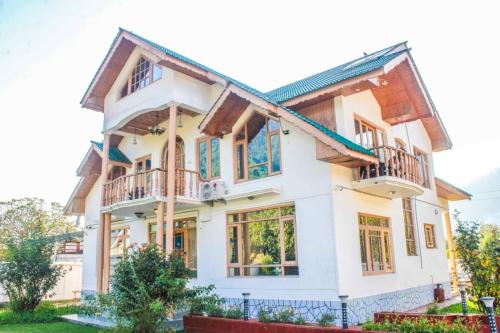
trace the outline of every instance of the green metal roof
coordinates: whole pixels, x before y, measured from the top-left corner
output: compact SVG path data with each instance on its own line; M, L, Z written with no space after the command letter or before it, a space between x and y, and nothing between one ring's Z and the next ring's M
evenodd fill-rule
M282 102L320 89L369 72L380 68L407 50L406 46L404 42L392 46L335 67L292 83L286 85L268 92L266 94L270 98L278 102ZM400 49L401 45L405 49Z
M285 86L266 93L260 91L182 55L123 28L119 28L119 32L115 38L106 56L105 60L110 53L122 32L127 32L165 54L214 74L224 79L230 83L273 105L277 106L283 109L341 143L351 150L372 156L376 156L374 153L355 143L309 118L281 105L279 102L307 93L352 77L367 73L381 67L405 51L392 52L398 47L405 43L400 43L385 49L355 60L348 63ZM120 156L128 161L125 155L115 148ZM98 70L92 81L97 77ZM89 84L87 91L91 88ZM112 150L110 148L110 159ZM99 66L102 67L105 61Z
M109 153L108 155L110 160L118 162L130 164L132 163L123 152L122 152L116 147L109 146ZM101 142L91 141L92 144L96 145L101 152L103 151L103 143Z

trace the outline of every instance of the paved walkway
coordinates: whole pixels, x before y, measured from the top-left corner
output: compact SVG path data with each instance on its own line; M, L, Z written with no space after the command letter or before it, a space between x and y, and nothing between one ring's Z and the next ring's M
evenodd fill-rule
M446 300L442 303L437 303L437 306L440 308L446 307L453 304L460 303L461 301L460 296L454 296ZM425 306L424 306L413 309L405 312L410 313L425 313L427 309L430 304Z

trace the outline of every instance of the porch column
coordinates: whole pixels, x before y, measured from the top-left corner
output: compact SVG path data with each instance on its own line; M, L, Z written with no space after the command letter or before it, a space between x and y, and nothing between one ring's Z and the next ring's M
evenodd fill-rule
M450 218L448 210L447 212L444 212L444 216L446 232L447 241L449 250L449 257L451 264L451 278L452 288L456 293L458 290L458 281L456 261L456 253L455 244L453 238Z
M97 261L96 292L99 293L103 292L103 270L105 229L105 214L101 213L100 218L98 232L97 257ZM101 181L102 185L101 190L101 203L100 208L102 208L104 199L104 185L107 181L107 177L109 150L109 142L110 136L108 133L104 133L103 146L103 152L101 166Z
M170 255L173 251L173 241L175 198L175 184L176 172L175 168L176 148L176 128L177 122L176 118L177 114L177 105L175 104L170 106L169 115L168 144L167 174L167 200L166 223L166 253Z
M103 279L102 286L103 292L107 293L109 290L110 273L111 239L111 213L104 213L104 220L105 223L104 228L104 242L103 249L104 247L103 262Z
M156 220L157 224L156 235L156 242L157 246L161 249L163 249L163 243L164 223L164 206L165 208L164 202L160 201L157 203Z

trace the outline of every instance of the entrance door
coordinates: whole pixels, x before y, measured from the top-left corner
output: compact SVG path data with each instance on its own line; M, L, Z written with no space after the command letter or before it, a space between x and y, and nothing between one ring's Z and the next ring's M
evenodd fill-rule
M184 172L185 164L184 143L182 139L178 135L176 138L175 165L176 173L175 190L175 194L180 196L184 195L185 191L185 177ZM168 167L168 141L164 148L163 161L162 166L165 171Z

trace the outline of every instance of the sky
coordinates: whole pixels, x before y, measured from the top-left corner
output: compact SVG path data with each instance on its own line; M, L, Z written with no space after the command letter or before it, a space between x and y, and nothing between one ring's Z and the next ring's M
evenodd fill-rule
M420 71L454 144L453 150L434 154L436 175L458 186L466 186L500 167L499 103L497 97L500 92L499 41L500 26L498 1L418 1L412 2L400 1L259 1L165 1L87 0L83 1L25 0L0 0L0 147L2 155L0 166L0 202L30 195L65 204L77 181L76 169L90 145L89 139L102 140L102 113L81 108L79 102L120 27L130 30L180 53L264 92L361 56L365 52L372 52L402 41L407 41ZM500 182L485 190L497 206L500 202Z

